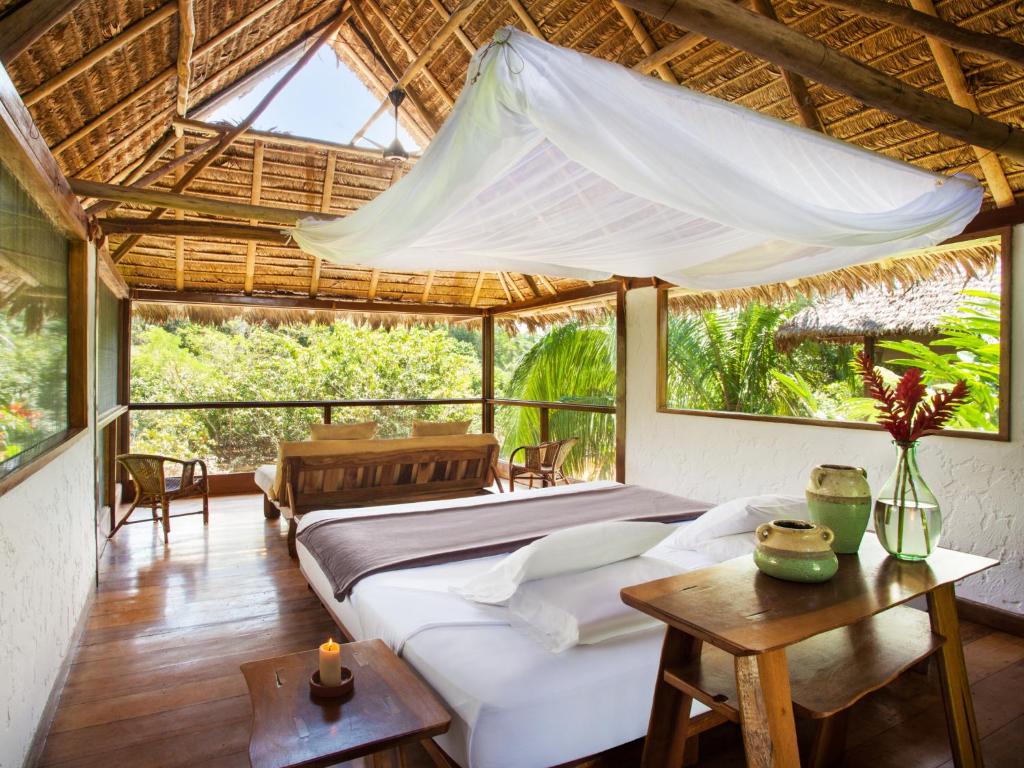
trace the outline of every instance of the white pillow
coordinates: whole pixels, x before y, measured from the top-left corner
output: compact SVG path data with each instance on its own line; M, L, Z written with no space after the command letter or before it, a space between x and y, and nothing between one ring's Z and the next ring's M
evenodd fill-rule
M752 554L756 547L756 538L754 533L750 532L719 537L697 545L699 553L706 556L715 563L723 562L738 557Z
M752 534L760 524L776 519L808 519L808 510L805 497L778 495L760 495L734 499L712 508L691 523L680 527L662 545L679 549L700 550L702 545L714 539L744 533Z
M490 604L504 604L516 591L522 582L577 571L583 571L639 555L664 539L674 530L673 526L661 523L616 521L595 523L573 527L558 531L531 543L510 554L489 570L460 585L451 587L453 592L473 601Z
M613 638L662 626L662 622L626 605L620 598L620 590L625 587L679 574L684 570L660 560L642 556L632 558L582 572L559 575L522 584L511 598L508 608L513 617L513 626L522 630L552 652L559 653L576 645L596 644Z

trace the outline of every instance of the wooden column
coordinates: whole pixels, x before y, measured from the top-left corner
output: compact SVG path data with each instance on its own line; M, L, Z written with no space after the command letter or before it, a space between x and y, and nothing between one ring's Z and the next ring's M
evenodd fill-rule
M179 235L175 237L175 286L178 291L184 290L184 270L185 266L184 243L184 237ZM185 140L183 136L179 137L175 145L175 154L177 158L181 158L184 154L185 146ZM184 211L179 209L175 211L175 219L180 222L184 222ZM182 171L179 169L177 176L181 178Z
M626 461L627 375L627 325L626 304L627 292L624 285L620 285L616 293L615 321L616 325L616 388L615 443L616 447L615 478L618 482L626 482Z
M970 90L956 54L948 45L933 36L927 36L927 41L937 66L952 100L960 106L980 114L977 102ZM1015 200L1013 191L1009 184L998 156L994 153L977 146L971 146L997 207L1006 207L1014 204ZM922 13L938 16L932 0L910 0L912 7Z
M482 318L482 396L483 400L482 431L486 433L494 433L494 405L491 401L494 397L494 316L488 312Z
M263 166L265 146L263 142L257 140L254 144L253 167L250 201L251 205L259 205L261 199ZM255 241L249 241L247 247L243 290L247 295L251 295L253 291L257 245ZM257 220L251 219L249 224L256 224Z
M942 134L1001 153L1020 162L1024 162L1024 130L977 114L909 85L898 79L872 68L797 31L723 0L625 0L627 5L678 25L688 27L856 98L866 104Z
M326 213L330 211L332 200L337 156L334 151L328 151L326 158L326 164L321 196L320 211ZM314 256L312 260L312 273L309 294L312 299L318 295L322 262L321 258Z
M176 112L179 117L186 117L187 113L192 76L192 63L194 43L196 34L193 0L178 0L179 30L179 41L176 65L177 73L177 87Z

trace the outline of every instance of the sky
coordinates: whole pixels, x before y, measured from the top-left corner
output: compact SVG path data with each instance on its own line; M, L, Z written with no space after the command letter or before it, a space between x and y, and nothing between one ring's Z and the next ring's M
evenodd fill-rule
M274 131L347 144L380 103L363 84L337 57L333 50L323 47L271 103L254 126L257 130ZM247 116L285 71L281 69L271 73L253 90L220 107L204 119L236 123ZM394 134L393 109L376 121L367 133L368 137L385 146L392 141ZM417 151L420 147L400 126L399 137L406 151ZM367 142L360 141L362 145L373 146Z

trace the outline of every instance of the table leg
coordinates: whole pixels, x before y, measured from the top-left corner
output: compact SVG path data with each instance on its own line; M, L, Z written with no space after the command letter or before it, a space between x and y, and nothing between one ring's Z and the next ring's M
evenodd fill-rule
M700 657L701 641L671 626L666 631L656 683L648 731L642 757L642 768L679 768L683 765L692 698L664 681L664 669L681 665Z
M784 648L759 654L735 657L738 703L747 764L748 768L799 768L800 762L792 704L787 661Z
M815 729L812 740L804 757L805 768L825 768L842 765L845 751L850 709L847 708L829 717L814 721Z
M943 584L927 594L932 630L945 638L945 643L936 655L954 764L958 768L979 768L984 765L970 688L965 665L953 584Z

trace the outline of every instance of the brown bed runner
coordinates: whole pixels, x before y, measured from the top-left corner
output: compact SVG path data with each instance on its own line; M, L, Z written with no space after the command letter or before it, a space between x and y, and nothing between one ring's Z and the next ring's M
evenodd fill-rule
M360 579L378 572L438 564L511 552L537 539L559 530L589 523L609 521L641 521L676 522L694 519L709 508L705 503L637 486L626 485L590 489L574 493L534 496L526 493L522 500L483 503L472 506L323 520L311 523L298 534L298 539L316 560L330 580L336 599L343 600Z

